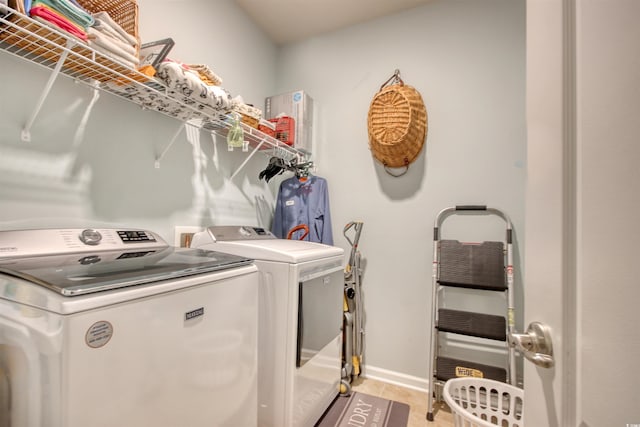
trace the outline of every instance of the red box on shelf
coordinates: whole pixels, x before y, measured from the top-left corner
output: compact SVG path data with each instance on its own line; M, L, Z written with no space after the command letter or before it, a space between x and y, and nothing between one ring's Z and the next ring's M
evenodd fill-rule
M295 132L295 121L292 117L286 116L282 116L274 119L269 119L269 121L276 124L275 138L286 144L290 146L294 146Z
M275 125L275 121L272 127L262 123L267 121L263 119L259 122L258 126L258 130L271 137L274 138L276 137Z

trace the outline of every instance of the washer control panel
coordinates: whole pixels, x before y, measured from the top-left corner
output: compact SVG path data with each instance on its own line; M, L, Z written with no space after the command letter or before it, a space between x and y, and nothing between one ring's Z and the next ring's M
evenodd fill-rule
M109 250L124 250L137 249L148 250L169 246L159 235L150 231L135 229L118 229L88 228L86 229L44 229L0 231L0 258L18 257L61 254L79 252L93 252Z
M123 242L127 243L144 242L154 242L156 241L155 237L151 234L145 231L141 230L118 230L117 232Z

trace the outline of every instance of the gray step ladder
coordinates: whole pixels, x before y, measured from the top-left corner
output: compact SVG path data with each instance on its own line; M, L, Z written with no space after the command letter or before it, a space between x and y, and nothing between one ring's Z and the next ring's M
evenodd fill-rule
M514 331L514 312L512 242L512 229L511 222L507 215L500 210L483 206L472 205L445 208L437 215L434 225L434 251L432 281L432 325L430 343L430 354L428 364L428 401L427 420L434 421L434 400L441 401L441 392L445 382L450 379L465 376L481 377L508 383L515 384L515 352L508 342L509 333ZM467 243L456 240L440 240L440 229L445 219L455 214L474 215L497 215L506 222L506 231L505 240L500 242L488 241L477 243ZM497 345L505 351L504 363L500 366L494 366L474 360L465 360L447 355L441 348L444 334L450 334L474 337L475 346L481 350L485 344L489 350ZM485 294L498 294L503 297L504 308L495 313L478 312L448 308L444 307L442 295L446 290L451 288L468 289L467 294L476 295Z

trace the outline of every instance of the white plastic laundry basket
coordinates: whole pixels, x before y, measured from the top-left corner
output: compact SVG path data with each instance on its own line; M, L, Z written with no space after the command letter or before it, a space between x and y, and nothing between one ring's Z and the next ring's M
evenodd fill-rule
M524 427L523 412L523 403L524 393L522 389L505 383L487 379L468 377L449 379L445 384L443 392L445 400L451 410L454 417L456 427L491 427L495 426L508 427Z

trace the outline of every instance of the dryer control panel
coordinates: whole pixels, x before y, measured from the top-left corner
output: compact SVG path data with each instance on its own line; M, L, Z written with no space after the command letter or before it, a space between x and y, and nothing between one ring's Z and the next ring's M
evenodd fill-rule
M208 228L207 229L207 233L212 237L213 241L226 241L249 240L253 240L276 239L277 237L271 232L261 227L247 226L213 226Z

